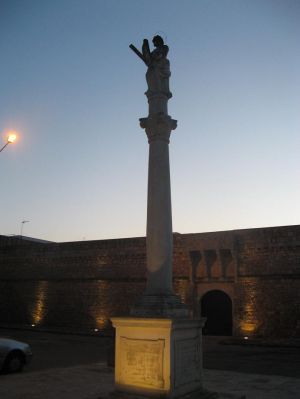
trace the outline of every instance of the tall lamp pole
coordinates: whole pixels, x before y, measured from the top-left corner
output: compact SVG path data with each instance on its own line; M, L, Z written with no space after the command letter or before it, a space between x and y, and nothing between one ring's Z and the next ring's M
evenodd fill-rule
M23 228L24 224L29 222L31 221L26 220L28 221L25 220L21 222L21 228L20 235L22 239L23 233Z
M15 133L12 133L8 135L6 144L0 149L0 152L2 152L6 147L7 146L15 141L17 137Z

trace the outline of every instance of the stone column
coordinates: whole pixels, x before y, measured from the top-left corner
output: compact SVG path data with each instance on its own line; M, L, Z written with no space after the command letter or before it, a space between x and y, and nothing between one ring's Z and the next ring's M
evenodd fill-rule
M141 126L146 132L149 144L148 198L147 211L147 284L145 292L141 299L131 310L131 317L115 317L111 319L116 331L115 376L115 390L111 395L112 399L162 398L171 399L182 397L184 399L190 398L213 399L220 397L203 389L202 362L202 340L201 333L205 319L189 319L187 308L173 292L172 283L172 262L173 246L169 154L168 145L171 131L175 129L177 122L168 115L167 103L171 96L168 79L170 75L169 64L167 58L168 48L160 36L154 36L153 41L155 48L151 53L147 39L143 41L142 54L133 45L129 46L148 66L146 77L148 88L146 93L149 105L149 117L140 119Z
M146 290L142 298L131 310L131 314L137 316L167 316L184 317L188 316L188 311L185 305L181 303L180 298L173 293L172 280L172 267L173 245L170 177L169 154L169 142L171 131L177 127L177 121L172 119L167 113L167 101L171 97L171 93L166 94L149 92L149 90L146 94L148 98L149 108L149 117L140 119L140 126L145 129L148 138L149 146L148 185L147 220L147 235L146 239L147 255L147 285Z
M146 293L149 295L169 295L173 294L172 283L172 256L173 248L172 225L171 196L170 180L169 157L169 149L168 147L171 130L176 127L176 122L169 117L151 117L153 118L141 121L141 126L145 128L148 137L149 145L148 189L147 218L147 237L146 241L147 245L147 286Z

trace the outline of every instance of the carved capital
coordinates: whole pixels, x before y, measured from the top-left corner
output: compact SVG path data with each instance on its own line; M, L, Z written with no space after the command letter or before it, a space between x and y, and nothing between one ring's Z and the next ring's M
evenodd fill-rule
M169 139L170 137L171 131L176 129L177 125L177 121L172 119L170 116L163 114L156 114L158 115L150 116L147 118L140 118L140 124L141 128L145 129L146 133L148 137L148 141L149 143L155 140L160 140L165 141L169 143Z

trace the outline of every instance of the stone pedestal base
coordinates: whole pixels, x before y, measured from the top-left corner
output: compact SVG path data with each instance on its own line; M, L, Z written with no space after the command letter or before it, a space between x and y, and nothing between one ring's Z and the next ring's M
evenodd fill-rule
M201 389L202 390L193 391L192 393L181 396L180 399L246 399L246 395L239 395L227 393L223 393L211 392ZM149 399L149 397L130 393L127 393L115 391L110 394L110 395L109 399Z
M182 399L244 399L246 398L241 398L230 396L232 395L221 396L217 393L205 391L206 390L201 389L201 390L194 391L193 393L184 395L179 398ZM126 393L118 391L115 391L110 394L110 398L108 399L149 399L149 394L148 396L129 393ZM165 396L159 396L159 398L165 398Z
M215 398L202 389L202 337L201 332L204 320L173 319L169 318L162 319L146 318L129 318L112 318L113 325L116 329L115 379L115 390L114 397L119 391L121 397L134 396L169 398L174 398L197 392L198 398Z

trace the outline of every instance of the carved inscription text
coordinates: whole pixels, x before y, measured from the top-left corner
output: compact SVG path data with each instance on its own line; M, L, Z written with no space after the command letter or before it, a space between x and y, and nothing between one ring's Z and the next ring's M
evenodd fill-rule
M125 337L121 337L121 369L120 382L126 385L130 385L160 389L164 387L163 370L163 361L165 342L163 339L154 340L134 339L130 339Z

